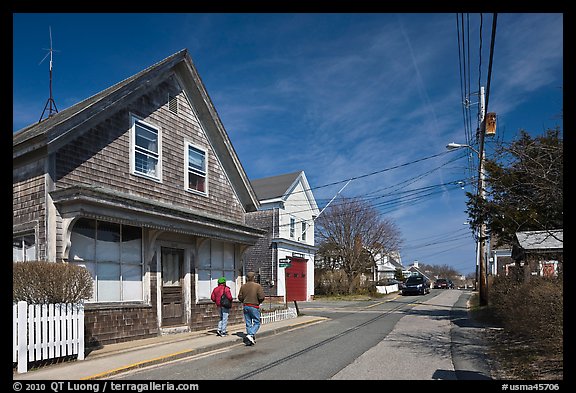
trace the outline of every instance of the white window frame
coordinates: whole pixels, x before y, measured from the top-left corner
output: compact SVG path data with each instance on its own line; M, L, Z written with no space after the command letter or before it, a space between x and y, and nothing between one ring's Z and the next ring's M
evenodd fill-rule
M15 255L15 250L13 246L13 262L24 262L37 260L38 251L37 246L37 240L35 235L35 231L22 232L24 233L13 234L13 243L17 240L19 240L20 247L18 248L18 252L22 255ZM30 247L26 248L24 241L25 238L30 238L34 238L34 244Z
M208 151L205 149L186 140L184 152L184 186L185 190L199 195L208 196ZM204 153L204 166L203 170L195 168L190 166L189 157L189 152L190 148L198 151ZM204 191L197 190L189 187L190 174L204 178Z
M101 254L96 254L98 247L102 246L97 239L99 223L106 224L112 223L107 221L87 218L82 218L95 223L94 230L94 238L88 238L89 244L93 251L90 258L75 257L71 251L68 262L72 264L86 268L91 273L93 280L93 294L91 299L87 299L85 303L112 303L135 302L143 302L145 289L144 274L144 260L143 255L144 245L143 241L144 235L142 228L123 224L119 224L120 240L124 237L125 232L130 226L140 231L139 244L139 258L136 260L124 260L125 254L121 248L129 244L122 244L122 239L118 244L118 259L110 259ZM99 265L117 266L119 274L117 280L108 280L114 285L118 285L118 295L116 298L103 300L104 293L100 293L101 289L99 284L103 282L99 276L98 269ZM137 270L140 272L136 275L140 278L135 280L140 288L136 296L133 296L136 292L129 287L129 280L125 280L127 272L134 272ZM75 235L71 233L71 239L73 240ZM74 226L70 229L74 232Z
M291 238L295 238L295 224L296 220L294 217L290 217L289 232L289 237Z
M160 182L162 178L162 139L161 130L159 127L144 121L137 116L131 114L130 119L130 172L135 175L144 177ZM156 132L157 136L157 152L151 151L136 145L136 127L137 125L151 132ZM155 158L157 160L156 167L156 175L136 170L136 163L137 149L139 153Z

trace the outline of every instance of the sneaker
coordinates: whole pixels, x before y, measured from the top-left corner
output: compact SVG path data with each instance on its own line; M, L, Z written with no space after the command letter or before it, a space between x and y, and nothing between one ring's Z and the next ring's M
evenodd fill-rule
M226 332L220 332L220 336L226 336L229 334Z
M217 335L218 336L223 336L223 333L219 330L218 329L216 333Z
M253 345L255 344L255 340L253 336L254 335L248 335L246 336L250 343Z

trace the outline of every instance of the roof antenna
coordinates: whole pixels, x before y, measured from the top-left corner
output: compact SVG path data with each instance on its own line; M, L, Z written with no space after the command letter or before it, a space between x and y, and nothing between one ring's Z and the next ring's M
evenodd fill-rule
M52 47L52 40L51 27L49 27L50 41L50 49L43 48L49 51L39 64L39 65L50 55L49 73L50 77L49 82L49 90L50 94L43 111L41 116L39 120L39 124L41 122L48 107L48 117L52 116L58 112L55 102L53 98L52 89L52 68L53 62L52 55L55 50Z

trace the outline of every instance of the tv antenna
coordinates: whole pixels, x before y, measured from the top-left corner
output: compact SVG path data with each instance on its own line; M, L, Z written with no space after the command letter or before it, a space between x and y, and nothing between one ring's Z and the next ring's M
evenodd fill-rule
M50 94L43 111L41 116L39 120L39 124L41 122L48 107L48 117L52 116L58 112L55 102L53 98L52 87L52 79L53 57L53 52L55 51L52 46L52 40L51 27L49 27L50 43L50 49L43 48L49 51L44 58L40 61L39 66L50 54L49 73L49 92Z

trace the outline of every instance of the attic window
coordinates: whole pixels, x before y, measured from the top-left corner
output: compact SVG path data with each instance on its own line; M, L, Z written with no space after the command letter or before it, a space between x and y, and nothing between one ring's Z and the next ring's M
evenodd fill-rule
M168 95L168 103L169 109L172 113L177 114L178 112L178 100L177 96Z
M185 178L187 190L198 192L205 195L207 194L207 184L206 180L207 174L207 154L204 150L191 145L192 144L187 143L187 161L186 180Z
M151 125L140 120L133 116L132 118L131 139L131 167L133 173L145 176L159 181L161 177L161 137L159 129Z

